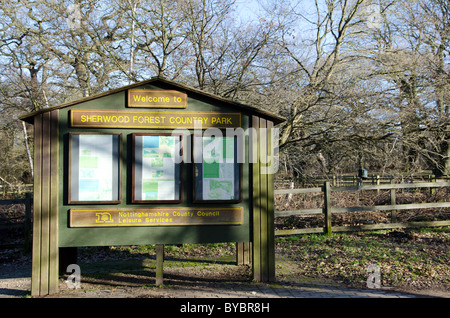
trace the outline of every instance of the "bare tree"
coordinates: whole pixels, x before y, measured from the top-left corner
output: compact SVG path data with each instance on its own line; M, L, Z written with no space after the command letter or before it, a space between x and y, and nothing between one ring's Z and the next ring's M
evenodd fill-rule
M131 17L132 21L136 28L134 32L135 44L135 58L134 62L136 67L144 69L149 68L151 73L140 70L141 77L148 77L156 75L173 78L175 73L180 72L172 67L174 63L173 59L176 52L180 50L185 40L185 36L182 30L182 25L183 21L180 13L179 2L165 0L151 1L143 0L138 2L136 8Z
M385 40L384 44L376 53L377 76L382 75L391 82L397 93L393 110L397 113L401 123L399 133L402 137L401 144L404 149L405 169L417 170L429 165L437 175L448 173L448 124L449 120L448 103L448 66L445 62L445 55L448 51L449 27L448 1L432 0L415 0L413 1L398 1L393 5L386 22L386 33L390 36L378 37Z
M298 17L313 26L314 37L308 46L312 53L303 58L304 51L298 50L298 46L290 40L291 34L285 33L282 44L283 48L290 58L294 61L304 83L299 98L290 105L286 115L289 119L283 130L280 141L280 145L306 138L298 134L304 124L305 114L316 106L327 107L327 111L321 113L328 116L333 109L331 105L320 104L331 93L328 87L337 69L343 67L351 59L342 53L342 48L346 41L351 35L352 26L357 22L357 12L363 1L361 0L351 2L346 0L338 1L328 1L321 3L315 0L315 15L312 19L302 12L297 12ZM316 119L324 122L324 117Z

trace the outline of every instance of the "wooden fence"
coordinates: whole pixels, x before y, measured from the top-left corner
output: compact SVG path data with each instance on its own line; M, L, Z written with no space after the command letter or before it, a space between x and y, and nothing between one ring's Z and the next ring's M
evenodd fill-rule
M0 183L0 197L3 201L4 200L8 198L22 197L25 193L33 192L33 185L31 184L16 184L12 185L12 184L9 185L4 183Z
M403 210L441 208L450 208L450 202L423 203L409 204L396 204L396 191L399 190L419 188L429 188L431 192L436 188L450 187L450 182L435 182L392 184L367 185L340 187L332 187L330 182L326 181L323 186L319 187L299 189L279 189L274 191L275 195L303 194L312 193L323 193L323 208L306 209L282 211L275 211L275 217L298 216L319 215L324 214L324 223L323 227L304 228L275 231L275 236L304 234L311 233L325 233L355 231L420 227L450 226L450 220L438 221L397 222L397 210ZM367 191L370 190L390 190L390 205L385 205L350 207L333 207L331 203L331 198L332 192L345 191ZM333 213L370 212L373 211L391 211L391 223L367 224L352 226L332 226L331 218ZM0 200L0 205L21 204L25 204L25 218L24 222L20 222L0 223L0 229L18 227L24 227L25 246L29 246L31 237L31 227L32 193L26 193L24 199Z
M397 222L397 210L404 210L438 208L450 208L450 202L423 203L413 204L396 204L396 190L402 189L425 188L436 189L434 188L450 187L450 182L434 182L395 184L369 185L338 187L331 187L331 182L325 182L322 187L298 189L287 189L275 190L275 195L318 193L323 193L323 208L293 210L287 211L275 211L275 217L316 215L319 214L324 214L324 226L322 227L281 230L276 230L274 234L278 236L285 235L291 235L311 233L325 233L353 231L388 229L419 227L450 226L450 220L438 221L403 222L401 223ZM364 191L366 190L390 190L390 205L363 206L355 207L333 207L331 203L331 195L333 191ZM331 219L332 213L361 212L368 212L370 211L391 211L391 223L366 224L355 226L332 226Z
M311 186L316 187L322 186L327 180L333 187L356 186L362 184L368 184L375 185L395 183L412 183L435 182L450 182L450 176L445 176L437 178L435 175L431 174L403 175L385 175L371 174L366 177L362 178L357 175L343 175L321 176L316 176L313 178L306 178L298 181L303 187L307 187Z
M30 249L31 245L32 218L32 193L27 192L29 193L25 193L25 198L21 199L0 200L0 205L4 205L21 204L25 205L25 211L24 220L17 222L17 219L21 219L24 217L19 217L15 219L8 218L5 223L0 221L0 230L7 229L20 228L22 227L24 231L24 245L25 249ZM16 247L17 244L13 244L14 246L10 244L0 244L0 247Z

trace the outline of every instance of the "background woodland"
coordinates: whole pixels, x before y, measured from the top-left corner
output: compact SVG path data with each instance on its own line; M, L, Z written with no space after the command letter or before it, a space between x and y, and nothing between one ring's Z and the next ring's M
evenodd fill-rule
M321 175L356 174L361 167L380 174L415 174L425 171L441 176L450 174L450 112L449 108L450 82L450 0L268 0L254 2L231 0L35 0L31 1L5 0L0 3L0 184L30 183L33 172L31 127L17 119L20 115L158 76L279 114L288 120L280 126L280 163L279 176L300 179Z

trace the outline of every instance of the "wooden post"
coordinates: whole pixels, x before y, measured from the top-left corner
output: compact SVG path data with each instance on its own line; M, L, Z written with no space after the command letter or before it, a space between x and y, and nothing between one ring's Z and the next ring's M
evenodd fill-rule
M267 246L268 262L266 266L268 274L268 282L275 281L275 215L274 186L274 175L275 171L274 169L276 164L275 160L274 138L273 132L274 125L272 121L267 120L267 140L268 166L266 166L267 172L267 241Z
M34 136L35 140L34 151L34 163L35 171L34 178L33 223L32 262L32 269L31 292L31 296L41 296L51 294L58 292L58 266L59 262L58 239L58 209L59 187L59 110L37 115L34 120Z
M430 187L430 195L434 195L436 192L436 188ZM435 184L436 180L436 176L435 175L431 175L430 178L430 182L434 182Z
M164 245L162 244L157 244L156 247L156 286L160 286L163 285L163 272L164 252Z
M261 281L261 242L260 231L261 207L260 184L260 160L259 155L260 151L260 147L259 143L260 139L259 132L260 134L260 124L258 116L252 116L252 140L251 144L252 162L252 179L253 183L252 192L252 196L253 231L252 243L253 249L253 259L252 263L253 267L253 276L255 281Z
M395 205L396 203L396 192L395 188L391 188L393 189L390 189L390 197L391 205ZM391 223L396 223L397 221L397 212L396 210L392 210L391 213ZM394 183L394 179L390 182L393 183Z
M252 184L253 188L252 195L252 208L253 224L252 244L253 250L252 254L253 258L253 276L255 281L260 282L267 282L275 280L275 262L274 239L274 223L273 170L270 166L274 164L272 161L273 145L271 144L273 123L252 115L252 146L251 150L252 166Z
M251 263L252 256L251 249L251 242L237 242L236 245L236 261L237 265L250 265Z
M331 190L330 183L325 181L324 186L324 208L325 222L324 231L327 235L331 235L332 231L331 212Z
M378 174L376 177L376 185L380 185L380 177ZM380 189L377 189L377 194L379 194L380 193Z
M42 115L35 116L34 129L34 178L33 221L32 259L32 270L31 293L32 296L41 296L41 269L40 271L41 263L41 192L42 158Z
M24 236L24 246L25 250L27 253L31 251L31 241L32 243L31 235L31 231L32 223L31 219L32 207L32 194L28 192L25 195L25 215Z
M261 204L260 225L260 233L261 255L260 253L262 269L261 274L261 281L266 282L268 281L268 273L266 269L267 263L268 265L269 256L267 252L268 244L268 218L267 195L268 191L267 176L267 172L263 170L267 169L267 154L268 149L267 144L267 131L266 120L260 118L260 129L259 133L260 139L260 151L259 155L260 161L260 200Z

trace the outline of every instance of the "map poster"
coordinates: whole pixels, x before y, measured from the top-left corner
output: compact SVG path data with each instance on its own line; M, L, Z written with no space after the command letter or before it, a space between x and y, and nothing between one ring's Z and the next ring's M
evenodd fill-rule
M178 201L180 198L180 165L176 161L176 157L179 153L181 148L181 136L177 135L135 135L135 159L134 168L135 182L134 201Z
M195 138L202 138L200 143L198 139L195 144L202 147L203 160L201 164L197 165L198 172L196 178L196 200L226 201L235 201L240 199L240 170L239 165L236 161L236 139L233 137L204 136Z
M71 152L71 160L72 164L71 169L71 201L90 202L109 201L115 201L119 200L118 189L119 163L119 135L103 134L73 134L71 142L72 147Z

